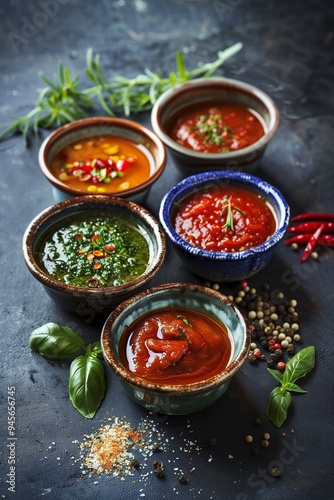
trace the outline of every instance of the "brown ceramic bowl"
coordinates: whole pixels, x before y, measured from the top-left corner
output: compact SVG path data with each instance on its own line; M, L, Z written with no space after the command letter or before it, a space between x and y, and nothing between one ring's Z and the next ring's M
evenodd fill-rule
M66 146L84 138L94 137L102 135L107 136L116 142L118 137L130 141L143 149L149 159L151 168L149 177L145 181L138 185L120 191L110 192L108 187L108 193L96 193L111 196L117 196L127 200L139 203L143 202L146 198L150 189L164 171L166 160L166 150L161 140L148 128L140 124L130 120L118 118L100 117L94 117L77 120L62 126L49 135L41 145L39 153L39 164L42 172L53 188L53 195L56 202L66 199L73 196L81 196L94 193L87 192L87 189L80 189L69 186L65 181L61 181L55 174L52 168L52 163L57 153Z
M189 175L205 171L223 169L254 172L267 146L274 136L277 130L279 122L279 115L276 105L268 95L258 88L241 81L225 78L202 78L183 83L168 90L158 98L152 110L151 117L152 129L167 147L173 158L177 167L183 175ZM265 131L264 135L257 141L249 146L238 150L214 154L194 151L179 144L170 137L170 127L174 120L191 107L214 103L236 103L251 109L260 119Z
M90 320L96 316L107 315L118 304L132 295L141 291L158 272L163 264L166 250L165 236L158 222L147 210L132 202L109 196L87 196L69 198L44 210L32 220L27 228L23 237L23 256L29 271L43 286L48 294L58 305ZM40 243L45 236L62 227L93 214L98 217L116 216L121 218L130 225L136 225L139 231L146 240L148 245L148 265L143 273L127 282L112 286L98 286L91 288L87 286L76 286L70 285L56 279L49 274L43 264L40 257L41 247Z
M225 392L234 376L247 358L250 341L250 332L247 322L234 303L225 296L218 292L206 287L188 283L172 283L157 286L140 293L121 303L110 315L106 321L102 330L101 341L103 355L106 362L120 380L127 395L139 404L151 411L172 415L192 413L205 408L217 401ZM232 348L231 356L226 368L218 374L199 382L175 385L164 383L153 383L138 376L125 367L121 360L121 338L125 328L130 325L145 313L172 307L184 309L190 309L209 316L215 320L224 323L228 330Z

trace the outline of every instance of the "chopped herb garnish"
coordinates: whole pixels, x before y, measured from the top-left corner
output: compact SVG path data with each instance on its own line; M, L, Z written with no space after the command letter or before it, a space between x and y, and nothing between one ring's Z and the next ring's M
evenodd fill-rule
M185 316L181 315L177 315L177 318L182 320L186 325L193 328L193 326Z
M195 132L200 135L205 136L205 142L208 143L214 144L217 146L221 146L226 138L230 138L233 134L231 127L224 125L222 118L219 114L213 115L199 115L197 124L195 128ZM226 148L228 153L229 149Z

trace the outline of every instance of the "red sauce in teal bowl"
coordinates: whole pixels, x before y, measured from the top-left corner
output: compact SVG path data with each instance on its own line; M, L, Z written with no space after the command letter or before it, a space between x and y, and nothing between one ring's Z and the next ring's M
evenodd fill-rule
M182 111L182 113L174 118L172 123L168 128L168 133L173 140L185 148L204 153L217 154L240 150L249 146L256 142L264 135L265 131L263 121L256 112L241 104L235 103L222 103L224 102L193 106Z
M120 349L123 364L133 373L153 383L174 384L183 384L194 383L208 379L222 372L227 366L230 360L233 349L227 327L222 323L204 314L190 309L163 308L147 314L124 329L121 340Z

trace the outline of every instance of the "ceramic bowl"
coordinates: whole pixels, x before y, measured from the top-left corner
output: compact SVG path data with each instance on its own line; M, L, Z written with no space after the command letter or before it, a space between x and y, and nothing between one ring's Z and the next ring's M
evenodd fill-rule
M103 117L94 117L77 120L62 126L49 135L42 144L39 151L39 164L42 172L52 186L54 200L58 202L70 197L91 194L85 189L70 187L66 182L59 179L54 172L52 166L55 157L64 147L81 139L99 136L107 136L116 142L118 137L136 144L144 151L150 162L150 173L148 178L141 184L115 192L96 192L103 195L116 196L138 203L145 201L150 189L164 171L166 160L166 150L161 140L148 128L138 123L127 119ZM101 184L102 191L105 185Z
M43 286L51 298L62 307L92 320L96 316L107 315L118 304L133 294L142 290L159 271L164 261L166 246L164 233L159 223L147 210L136 204L116 197L87 195L89 196L76 197L65 200L46 209L34 218L28 226L23 237L23 257L29 271ZM130 281L114 286L103 286L91 288L87 286L73 286L58 280L48 274L42 264L39 264L39 243L44 237L55 229L91 215L93 213L100 217L114 215L121 217L130 224L135 224L148 243L149 255L147 267L143 273Z
M203 171L222 169L246 171L250 173L254 172L267 146L277 130L279 122L279 112L273 100L259 88L241 81L225 78L203 78L186 82L168 90L158 98L151 112L151 123L154 131L167 147L177 167L183 175L189 175ZM209 102L236 103L252 109L260 119L265 131L264 135L256 142L242 149L223 153L206 153L194 151L180 145L170 137L169 127L176 117L191 107L211 103Z
M119 305L110 315L104 325L101 336L101 342L104 359L108 365L118 377L126 394L136 402L151 411L173 415L188 414L204 409L219 399L225 392L234 376L247 358L250 341L250 334L247 322L234 303L225 296L207 287L186 283L172 283L157 286L136 295ZM160 310L166 308L175 308L190 309L209 316L217 321L224 323L228 329L232 347L231 358L226 368L211 378L200 382L174 385L161 383L153 383L138 376L125 367L122 361L120 341L125 328L147 312Z
M276 188L258 177L244 172L232 171L214 171L189 176L173 187L164 197L161 202L159 215L160 221L176 253L186 267L196 275L207 280L215 282L235 282L246 279L262 270L270 260L277 246L288 228L290 211L288 205L280 191ZM263 243L258 246L243 251L223 252L204 250L189 243L176 232L171 220L171 216L175 207L186 197L201 190L213 187L226 186L231 184L251 190L260 195L270 204L277 220L275 232Z

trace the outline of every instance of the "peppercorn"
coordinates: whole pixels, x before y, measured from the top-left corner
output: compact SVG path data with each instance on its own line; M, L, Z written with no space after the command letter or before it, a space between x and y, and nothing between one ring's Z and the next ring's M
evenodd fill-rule
M164 477L164 470L163 463L160 461L154 461L153 464L154 468L154 472L156 476L160 478Z
M270 434L266 432L267 433L264 433L263 437L265 440L269 440L270 438Z
M277 365L277 369L281 371L284 371L286 366L286 363L285 363L281 361L282 362L278 362Z
M270 444L268 440L267 439L263 439L261 442L261 446L265 448L268 447L269 447Z
M178 480L181 484L185 484L189 483L189 479L187 478L182 474L181 474L178 479Z
M261 351L259 349L255 349L253 352L254 357L257 359L259 359L261 356Z
M254 421L254 424L258 426L262 424L262 419L258 417L256 417Z
M279 468L277 467L273 467L271 471L272 476L275 477L279 477L281 476L281 472Z
M251 435L247 435L245 438L246 442L249 443L253 442L253 436Z
M293 344L290 343L286 349L286 352L291 355L292 354L294 353L294 348Z
M140 467L140 465L137 459L133 459L131 463L132 467L136 469L139 469Z

